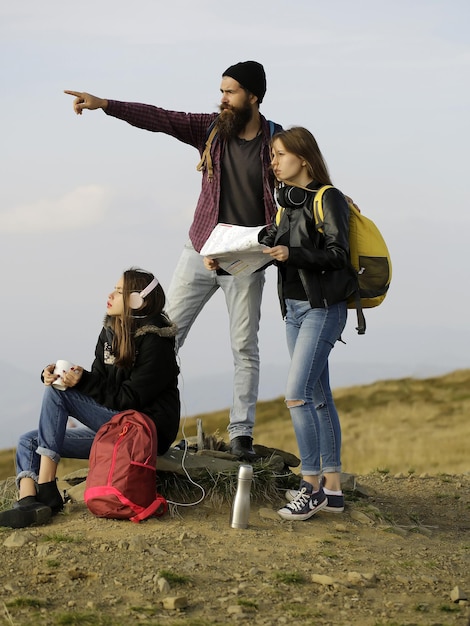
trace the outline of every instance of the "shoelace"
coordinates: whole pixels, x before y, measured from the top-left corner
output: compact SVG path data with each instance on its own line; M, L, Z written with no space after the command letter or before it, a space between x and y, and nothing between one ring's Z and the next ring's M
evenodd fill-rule
M300 511L305 505L309 500L311 496L311 493L307 492L307 490L304 486L299 492L295 498L295 499L290 502L286 505L286 508L291 509L295 511Z

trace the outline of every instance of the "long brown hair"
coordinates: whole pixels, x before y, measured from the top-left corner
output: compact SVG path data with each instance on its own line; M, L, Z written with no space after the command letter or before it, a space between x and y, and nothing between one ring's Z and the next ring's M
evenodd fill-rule
M154 278L153 274L139 268L133 267L123 272L123 313L119 316L111 317L110 323L114 333L112 349L117 367L131 367L135 358L135 346L134 335L137 324L147 317L162 313L165 305L165 294L160 284L145 296L142 307L136 310L129 307L129 295L133 292L140 292L146 288Z
M303 127L294 127L278 132L272 138L271 145L278 139L281 141L286 151L296 155L306 162L307 171L310 177L321 185L332 185L327 165L320 150L316 140L310 131Z

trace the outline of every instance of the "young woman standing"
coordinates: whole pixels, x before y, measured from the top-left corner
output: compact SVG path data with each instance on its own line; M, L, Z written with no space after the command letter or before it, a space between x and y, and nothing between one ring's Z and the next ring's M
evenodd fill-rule
M295 432L302 464L302 478L299 491L289 491L287 496L291 501L278 511L281 517L292 520L306 520L322 509L339 512L345 508L340 482L341 462L341 429L329 382L328 357L335 343L340 338L347 320L347 299L355 289L355 278L349 267L349 211L346 199L337 188L326 190L323 200L324 219L322 235L316 228L313 211L315 192L322 186L331 183L327 167L313 135L306 128L296 127L276 134L272 142L272 167L278 183L277 192L278 202L283 210L279 221L261 233L260 242L270 247L266 251L276 262L278 269L278 288L282 313L286 323L287 344L291 358L286 390L286 404L290 412Z

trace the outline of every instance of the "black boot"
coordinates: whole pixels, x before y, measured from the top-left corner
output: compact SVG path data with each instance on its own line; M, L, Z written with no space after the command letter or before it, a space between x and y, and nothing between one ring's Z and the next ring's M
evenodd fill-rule
M37 500L42 503L46 505L52 509L52 514L54 515L62 511L64 506L64 502L56 483L56 480L45 483L38 484Z
M40 502L33 496L26 496L15 503L12 509L0 512L0 526L4 526L14 528L22 528L30 526L34 524L43 524L49 521L52 515L52 511L50 507Z
M253 439L248 436L238 436L231 440L230 450L233 455L237 456L240 460L244 460L249 462L253 462L257 460L257 455L252 446Z

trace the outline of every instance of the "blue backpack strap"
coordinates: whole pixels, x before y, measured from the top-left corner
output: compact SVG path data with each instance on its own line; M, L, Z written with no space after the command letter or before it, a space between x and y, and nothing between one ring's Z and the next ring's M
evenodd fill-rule
M282 130L282 126L270 120L268 120L270 132L270 136L273 137L273 135Z
M216 117L211 123L207 129L206 139L206 141L209 136L211 132L215 126L216 122L218 118Z

